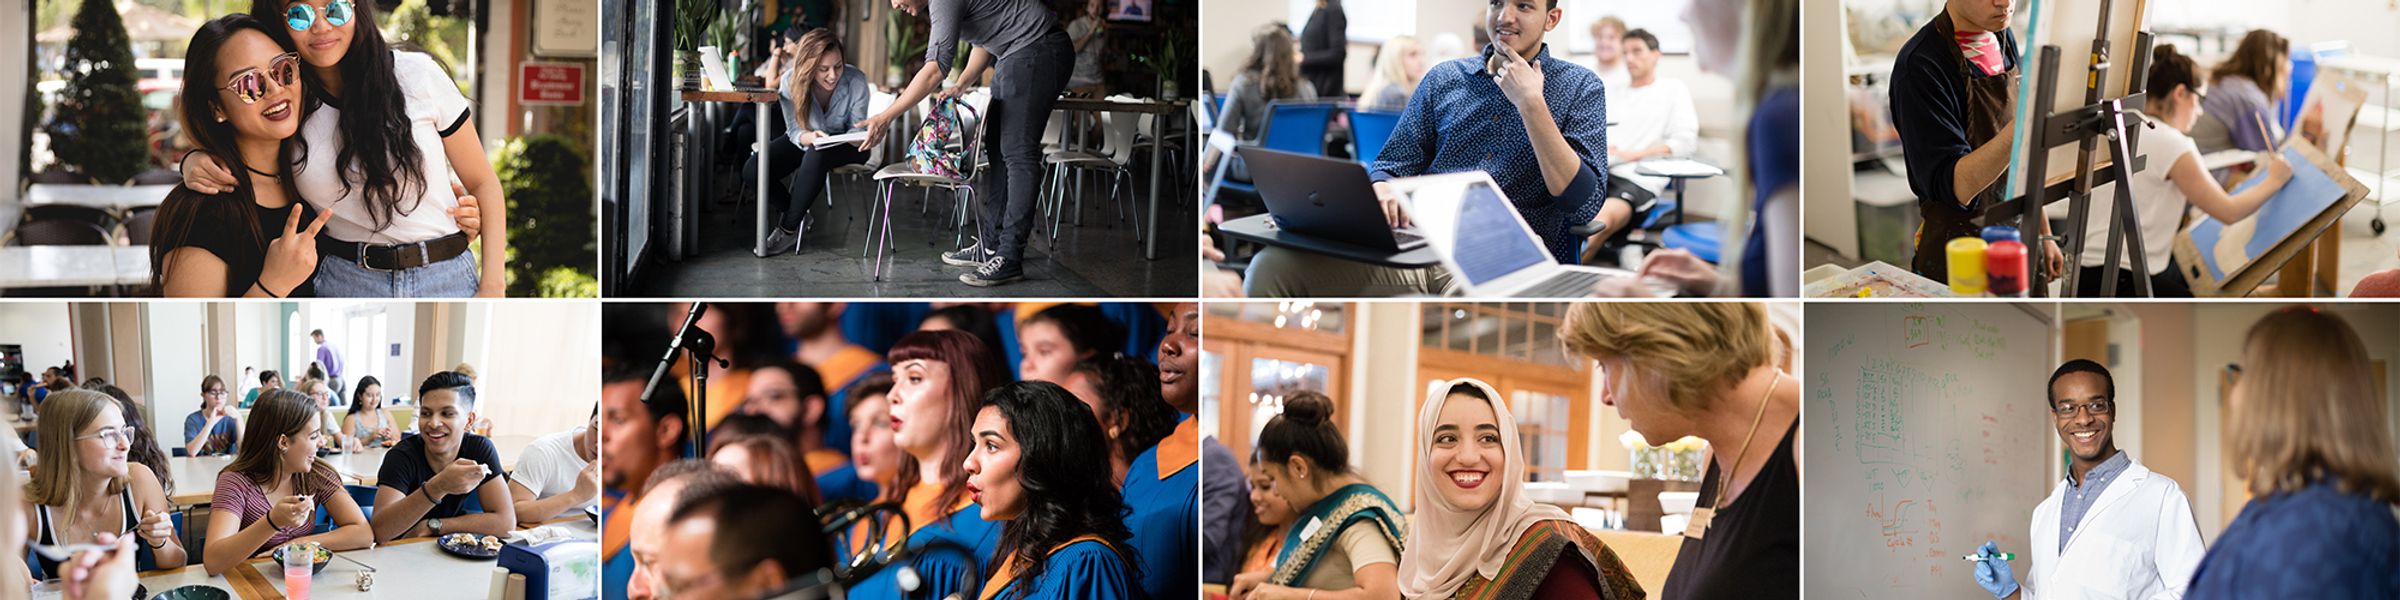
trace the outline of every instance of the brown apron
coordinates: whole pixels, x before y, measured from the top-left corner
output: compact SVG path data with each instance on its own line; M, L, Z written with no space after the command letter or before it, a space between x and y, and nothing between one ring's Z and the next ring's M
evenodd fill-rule
M1959 66L1966 98L1967 138L1970 146L1981 146L1997 136L2001 127L2014 117L2014 95L2017 90L2021 69L2012 68L1998 75L1984 76L1965 58L1955 42L1955 30L1946 12L1937 17L1935 25L1948 55ZM2004 171L2000 178L1976 196L1970 206L1963 209L1920 199L1919 206L1923 223L1919 229L1912 270L1937 282L1948 283L1946 243L1956 237L1979 237L1981 228L1975 221L1986 209L2003 200L2004 180L2013 174Z

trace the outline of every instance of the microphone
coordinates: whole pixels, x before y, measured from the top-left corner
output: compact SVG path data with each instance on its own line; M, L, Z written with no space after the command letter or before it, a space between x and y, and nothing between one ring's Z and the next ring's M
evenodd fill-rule
M694 302L682 324L672 336L668 347L647 382L640 397L646 403L651 399L659 384L667 378L678 352L685 348L687 334L696 330L697 322L706 313L708 304L703 302Z

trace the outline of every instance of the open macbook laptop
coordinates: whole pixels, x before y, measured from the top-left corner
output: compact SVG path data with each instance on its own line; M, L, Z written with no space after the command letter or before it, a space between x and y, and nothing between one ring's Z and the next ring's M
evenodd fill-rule
M1635 273L1622 269L1558 264L1540 240L1486 172L1472 171L1389 180L1390 184L1410 199L1406 210L1446 268L1461 279L1469 297L1576 298L1589 296L1598 282L1610 278L1633 278ZM1661 297L1673 295L1672 287L1643 285L1639 288Z
M1237 151L1245 163L1254 184L1278 228L1303 235L1396 253L1415 249L1426 245L1422 235L1410 228L1396 229L1389 227L1364 166L1352 161L1241 146Z

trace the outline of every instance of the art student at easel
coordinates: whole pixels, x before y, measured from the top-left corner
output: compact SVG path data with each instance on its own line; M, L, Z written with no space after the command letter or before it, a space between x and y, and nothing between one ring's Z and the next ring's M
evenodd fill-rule
M2014 93L2018 86L2017 42L2008 28L2014 0L1947 0L1945 10L1920 29L1899 51L1891 77L1890 102L1893 123L1901 139L1909 179L1923 222L1917 233L1912 270L1936 281L1949 280L1943 247L1952 238L1980 236L1980 227L1973 221L2002 199L2002 186L1995 185L2008 170L2013 133ZM2058 277L2064 258L2055 241L2044 237L2041 256L2044 278Z

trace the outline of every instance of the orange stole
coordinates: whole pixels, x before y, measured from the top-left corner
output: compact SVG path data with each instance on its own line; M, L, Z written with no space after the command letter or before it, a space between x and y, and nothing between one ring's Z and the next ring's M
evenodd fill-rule
M1156 445L1157 479L1164 480L1197 462L1199 434L1197 430L1199 418L1184 418L1170 434Z
M1018 569L1015 563L1015 556L1011 555L1004 560L981 590L978 600L990 600L1014 582ZM1053 554L1069 545L1083 541L1095 541L1107 544L1105 540L1094 535L1083 535L1053 547L1045 555Z

